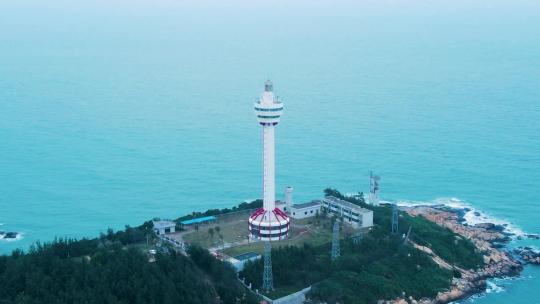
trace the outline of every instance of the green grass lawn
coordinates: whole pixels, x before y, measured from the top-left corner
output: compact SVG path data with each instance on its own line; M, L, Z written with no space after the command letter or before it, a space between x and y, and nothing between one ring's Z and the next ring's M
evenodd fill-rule
M198 231L194 231L184 234L183 239L188 242L206 248L222 246L220 235L222 235L224 243L232 243L247 242L248 230L248 214L239 214L220 218L216 224L206 225L201 225ZM284 240L272 242L273 247L294 246L301 246L306 243L316 246L322 245L331 242L332 236L332 219L323 217L314 217L300 220L291 219L291 225L289 237ZM261 242L252 242L223 249L223 253L230 256L234 256L251 251L262 254L264 250L264 244ZM358 230L354 230L348 225L342 225L342 230L341 237L346 238L354 233L358 233ZM214 230L213 236L209 232L210 228ZM219 234L216 230L217 225L219 228Z
M247 226L248 224L247 219L233 219L230 221L224 221L214 224L200 226L198 231L194 231L183 236L184 240L190 243L197 244L202 247L207 248L220 246L221 242L221 235L223 238L223 242L230 243L246 240L248 235L248 230ZM214 234L209 233L210 228L214 230ZM215 229L219 226L219 232Z
M287 246L301 246L305 243L315 246L322 245L331 242L332 236L332 218L324 218L313 218L297 220L292 219L290 233L288 239L272 242L272 247L277 248ZM224 249L223 251L226 255L233 256L252 251L257 253L262 254L264 250L264 242L254 242L252 243ZM346 225L342 225L342 229L341 238L346 238L353 234L359 232ZM247 234L247 226L245 228Z
M188 232L183 235L183 239L189 243L198 245L204 248L219 247L222 243L236 243L247 239L248 233L248 222L249 212L240 212L236 213L231 213L217 216L218 219L215 223L200 225L197 231L194 227L190 227ZM213 234L208 231L213 230Z
M331 241L332 235L330 229L320 226L308 225L310 226L299 228L295 227L291 227L289 238L278 241L273 241L272 245L274 248L286 246L299 246L308 243L315 245L321 245ZM251 242L253 243L233 247L224 249L223 252L230 256L235 256L243 253L253 251L262 254L264 250L264 242Z

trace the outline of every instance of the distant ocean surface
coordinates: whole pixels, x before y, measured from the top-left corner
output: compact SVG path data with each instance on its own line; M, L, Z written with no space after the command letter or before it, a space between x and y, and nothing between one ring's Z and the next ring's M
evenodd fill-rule
M278 190L293 185L297 202L321 197L324 187L334 187L344 192L367 191L369 170L380 174L383 200L418 203L436 202L464 204L527 233L540 233L540 3L536 1L374 1L336 3L328 1L192 1L47 1L1 1L0 11L0 230L23 232L21 240L0 242L0 253L27 247L37 240L50 241L56 236L92 237L109 227L120 229L155 217L172 218L197 210L228 207L261 196L261 134L251 107L269 77L286 108L276 134ZM540 268L530 266L520 278L491 281L487 293L463 303L540 303ZM514 241L511 246L529 244L540 248L540 241Z

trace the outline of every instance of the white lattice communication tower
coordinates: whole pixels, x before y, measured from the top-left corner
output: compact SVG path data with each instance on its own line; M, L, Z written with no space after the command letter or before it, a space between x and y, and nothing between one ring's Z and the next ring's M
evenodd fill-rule
M391 231L393 234L398 233L399 228L398 213L398 209L397 204L392 204L392 216L391 227Z
M333 230L332 246L331 253L331 260L334 261L340 256L340 248L339 229L340 229L338 220L334 223Z
M271 252L271 243L268 241L265 242L264 253L264 264L263 279L263 283L262 287L264 291L268 293L274 289L273 286L273 275L272 271Z
M380 204L379 203L379 195L380 185L379 187L380 176L376 175L375 176L371 170L370 175L368 202L371 204L376 205Z

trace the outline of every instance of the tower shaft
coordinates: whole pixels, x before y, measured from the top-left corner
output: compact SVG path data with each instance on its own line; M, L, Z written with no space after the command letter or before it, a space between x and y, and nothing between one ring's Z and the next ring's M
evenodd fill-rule
M263 208L268 211L273 211L275 208L275 139L274 132L275 128L274 125L263 125L262 131L263 133Z
M280 209L275 207L275 126L279 123L281 115L283 111L283 104L274 97L272 82L268 81L265 84L265 89L258 102L254 102L254 108L258 123L262 126L263 154L263 206L252 213L249 219L249 229L251 237L264 241L279 240L286 238L288 234L290 221L289 217Z

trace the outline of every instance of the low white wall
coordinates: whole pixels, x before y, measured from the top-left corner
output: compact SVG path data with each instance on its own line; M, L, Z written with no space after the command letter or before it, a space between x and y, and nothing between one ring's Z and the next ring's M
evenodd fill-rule
M306 299L305 295L311 290L311 286L310 286L292 294L290 294L281 298L273 300L258 292L258 290L252 288L251 284L247 285L245 282L245 279L242 279L238 278L239 282L240 282L248 289L256 293L256 294L260 296L269 303L272 304L303 304Z
M304 303L305 299L305 295L311 290L311 286L297 292L278 299L274 300L271 301L272 304L300 304Z
M315 206L311 207L302 209L298 209L294 208L294 207L289 210L289 214L292 218L297 219L302 219L316 216L318 210L319 214L320 212L321 207L319 206ZM307 212L307 214L304 213Z

